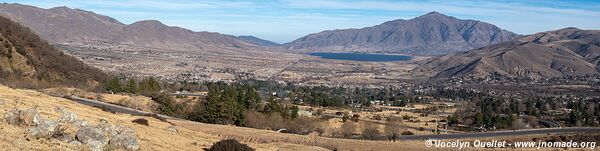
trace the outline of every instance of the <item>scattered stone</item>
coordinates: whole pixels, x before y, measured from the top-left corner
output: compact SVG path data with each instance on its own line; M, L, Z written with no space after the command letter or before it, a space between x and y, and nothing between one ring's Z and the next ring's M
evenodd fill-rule
M149 121L147 119L141 118L136 119L132 120L133 123L139 124L147 126L149 126Z
M10 110L9 111L5 113L4 118L6 122L12 125L25 126L35 126L41 122L41 119L39 113L37 112L37 108L33 108L25 110L20 110L16 109Z
M124 134L119 134L112 137L112 138L109 142L109 147L112 149L123 149L132 151L137 150L139 150L139 146L136 139L135 135L128 133L122 133Z
M64 133L59 133L61 134L57 134L53 135L53 139L54 138L61 141L66 142L72 143L74 140L75 139L70 136ZM77 142L76 140L75 142Z
M77 114L73 112L71 112L66 109L62 107L58 107L57 109L56 107L56 112L61 113L61 117L59 118L59 122L62 123L66 123L70 124L76 122L77 120Z
M114 127L109 123L101 121L100 123L95 126L95 127L99 128L106 134L108 134L108 136L111 136L117 133L114 131Z
M19 113L20 119L23 125L28 126L35 126L39 124L42 120L38 112L36 107L25 110L21 110Z
M73 140L69 142L69 144L77 146L82 145L82 143L76 140Z
M76 140L77 140L83 144L88 145L92 151L102 151L107 143L106 142L105 135L103 129L98 127L87 126L82 128L77 131L76 136Z
M19 123L19 110L11 110L7 111L4 115L4 120L9 124L14 125L18 125Z
M99 119L99 122L102 123L108 123L108 121L104 119Z
M93 151L102 151L104 150L104 146L107 144L101 141L91 140L93 141L91 141L85 144L89 147L90 147L90 150Z
M54 121L49 119L44 119L46 120L43 120L35 127L29 129L28 132L30 136L32 136L37 139L42 138L49 138L53 136L57 130L58 128L58 123Z
M166 128L166 130L176 133L178 133L178 129L174 126L170 126Z
M115 126L113 126L113 131L111 136L114 136L120 134L124 134L135 135L135 131L131 128L125 126L119 125Z
M77 129L91 125L88 123L90 122L88 122L85 120L76 120L76 121L72 123L72 126Z

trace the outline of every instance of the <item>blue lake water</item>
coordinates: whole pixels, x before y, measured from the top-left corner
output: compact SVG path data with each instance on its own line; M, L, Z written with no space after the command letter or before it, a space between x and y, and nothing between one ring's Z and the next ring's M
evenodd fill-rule
M410 56L397 55L379 54L355 53L324 53L318 52L320 53L309 53L309 55L316 56L327 59L345 60L360 61L382 62L403 61L410 60L413 58Z

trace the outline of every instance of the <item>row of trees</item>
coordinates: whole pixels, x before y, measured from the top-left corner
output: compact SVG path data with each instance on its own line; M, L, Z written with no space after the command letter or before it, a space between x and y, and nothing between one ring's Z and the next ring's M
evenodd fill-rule
M479 126L502 128L521 128L520 124L528 124L531 126L538 126L538 119L549 119L563 122L569 126L597 126L600 119L600 102L593 100L574 100L546 97L542 98L530 97L523 100L496 98L495 97L485 97L480 99L478 98L462 104L460 109L452 116L447 117L450 125L461 123L467 125L481 127Z
M207 83L208 90L208 97L204 100L199 100L197 104L189 115L188 119L206 123L223 124L232 124L240 126L246 126L245 113L248 112L254 112L270 116L276 114L287 120L295 119L298 115L298 107L289 104L283 105L272 96L266 104L262 104L261 98L256 89L257 88L248 85L238 84L228 84L221 82L215 83Z
M139 81L133 78L126 79L122 77L118 76L115 76L104 82L104 90L105 92L116 93L125 93L138 94L148 96L155 95L155 94L160 92L161 90L161 85L158 80L157 80L152 77L145 78Z

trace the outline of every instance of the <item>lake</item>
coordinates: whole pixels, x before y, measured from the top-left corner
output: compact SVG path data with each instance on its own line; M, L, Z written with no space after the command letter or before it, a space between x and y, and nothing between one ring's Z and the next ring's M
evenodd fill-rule
M345 60L360 61L382 62L402 61L411 60L412 58L411 56L397 55L379 54L357 53L324 53L318 52L320 53L309 53L309 55L316 56L327 59Z

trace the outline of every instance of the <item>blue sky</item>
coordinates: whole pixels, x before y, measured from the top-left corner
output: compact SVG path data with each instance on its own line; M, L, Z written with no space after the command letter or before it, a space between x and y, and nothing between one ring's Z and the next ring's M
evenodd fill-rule
M16 0L8 3L20 3L45 8L65 6L87 10L112 17L124 23L129 24L141 20L155 19L171 26L178 26L197 31L206 31L217 32L234 35L251 35L280 43L288 42L311 33L334 29L359 28L376 25L390 20L401 19L410 19L432 11L436 11L448 15L463 19L471 19L483 21L497 25L501 28L521 34L528 34L567 27L575 27L583 29L600 29L600 1L585 1L581 0L563 1L530 1L526 0L516 1L403 1L319 0L256 0L234 1L212 0L133 0L129 1L115 0L83 0L79 1L65 0L60 1L46 0Z

